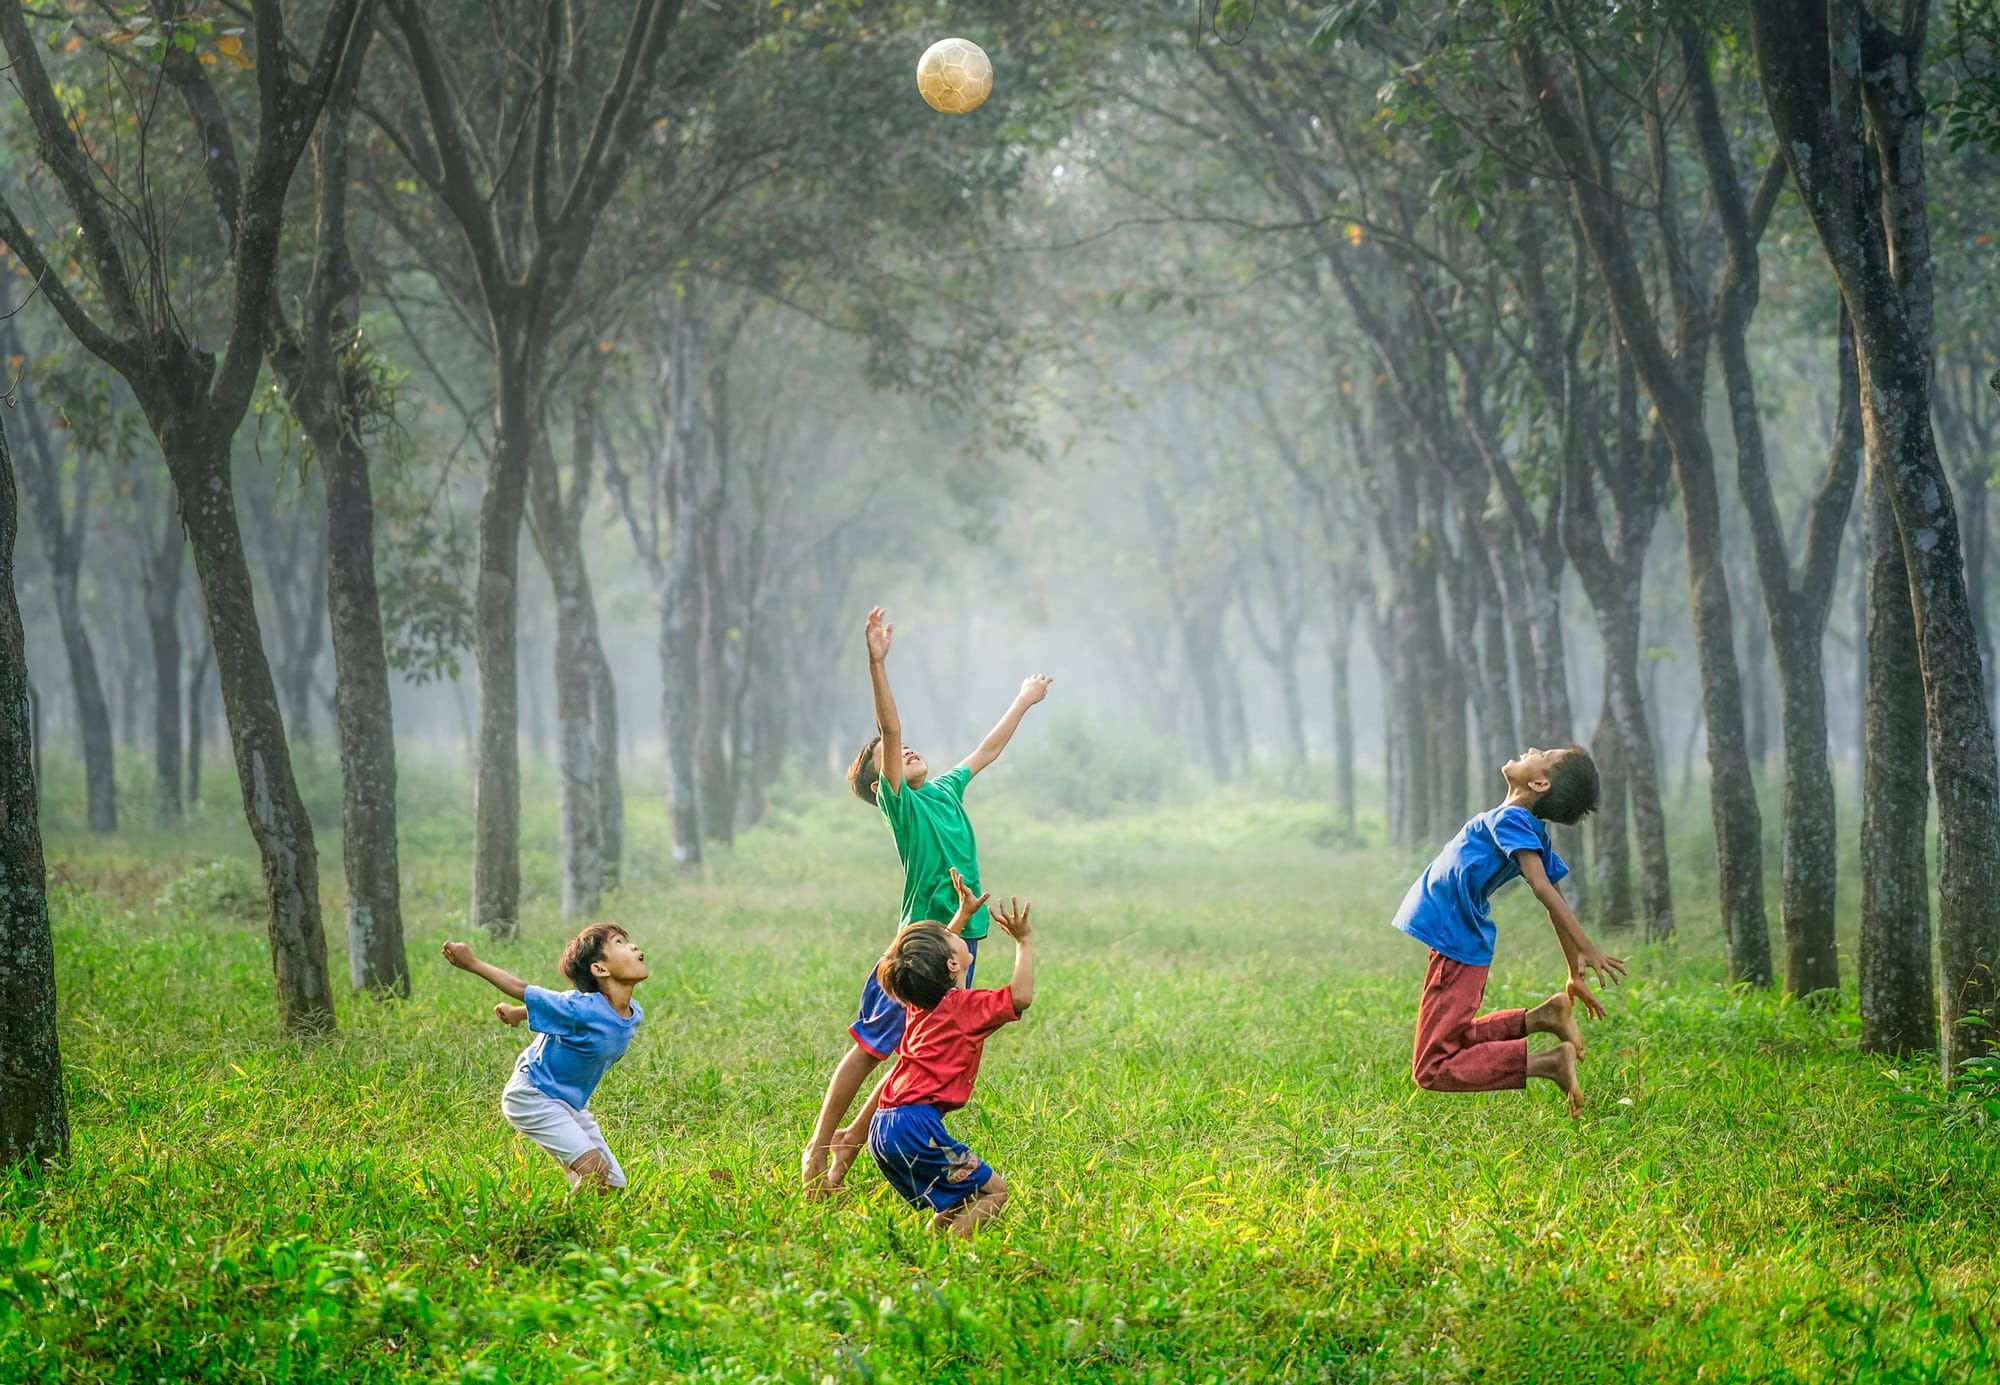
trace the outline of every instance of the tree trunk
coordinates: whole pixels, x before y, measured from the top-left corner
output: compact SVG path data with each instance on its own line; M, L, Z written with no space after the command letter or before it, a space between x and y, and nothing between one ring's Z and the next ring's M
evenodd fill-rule
M1355 621L1352 606L1336 584L1333 604L1334 631L1328 647L1331 700L1334 807L1341 831L1351 840L1356 827L1353 712L1350 679L1351 647Z
M1638 858L1640 904L1647 941L1660 941L1674 934L1675 926L1660 770L1638 665L1640 630L1636 582L1624 601L1599 606L1600 628L1604 635L1611 701L1619 735L1619 763L1631 809L1633 836Z
M185 802L190 812L199 805L206 724L205 697L213 665L213 644L205 636L201 640L201 655L190 667L187 685L187 712L186 758L187 784Z
M80 598L80 572L91 488L90 461L80 459L71 519L62 502L61 468L47 430L34 404L24 410L32 444L20 470L20 485L41 535L75 703L86 781L88 827L93 833L108 834L117 831L114 737L111 714L94 649L83 621Z
M539 373L531 369L521 323L495 319L500 371L494 456L480 504L477 533L478 571L475 599L475 654L480 687L474 799L475 820L471 923L499 939L511 939L518 931L520 895L520 800L518 663L519 547L528 472L538 439L532 392Z
M615 680L600 639L593 641L595 660L592 685L593 707L593 726L597 739L596 765L598 776L596 799L599 815L598 831L604 889L615 890L621 885L625 821L620 764L620 727Z
M596 723L600 675L604 660L598 637L595 605L578 530L567 519L552 456L543 452L530 486L534 511L533 537L551 582L555 600L554 670L560 782L562 910L566 918L584 917L597 913L605 885L602 811L597 797L604 780L598 763L603 741Z
M18 523L14 469L4 430L0 425L0 1092L0 1172L28 1163L37 1168L68 1153L69 1136L58 1039L54 954L46 894L24 632L13 584L14 552Z
M1616 716L1614 680L1608 667L1605 672L1602 708L1591 745L1600 773L1602 795L1599 809L1591 820L1593 844L1592 865L1597 877L1595 895L1598 925L1608 930L1630 929L1634 921L1627 814L1628 795L1623 740Z
M169 827L182 819L181 770L182 752L179 607L185 545L177 506L165 506L164 527L160 545L147 559L144 584L144 603L154 662L155 720L155 794L156 822Z
M229 484L229 437L175 436L186 424L158 427L195 553L245 812L262 861L269 910L268 923L281 1024L288 1033L329 1032L335 1024L320 907L317 854L312 827L296 787L282 715L255 608L251 580Z
M697 768L702 802L703 828L709 840L726 846L733 841L736 817L728 733L730 720L729 673L733 661L730 634L731 620L722 562L722 495L719 480L712 495L704 499L699 561L701 565L700 709L697 718ZM719 450L715 455L719 471L728 465Z
M1908 577L1885 482L1871 465L1866 486L1867 603L1864 791L1861 836L1862 895L1858 967L1863 1050L1899 1055L1936 1049L1937 1035L1926 847L1928 799L1924 695Z
M320 453L327 502L327 596L335 664L335 703L342 773L343 866L347 891L346 931L353 989L409 996L411 984L401 915L396 791L398 778L393 710L374 556L374 516L369 457L351 428Z

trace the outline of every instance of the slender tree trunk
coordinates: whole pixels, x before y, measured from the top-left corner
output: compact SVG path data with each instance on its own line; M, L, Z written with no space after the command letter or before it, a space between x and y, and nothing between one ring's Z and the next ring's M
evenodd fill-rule
M306 598L303 621L285 668L285 700L292 737L299 744L307 746L314 744L313 676L324 646L328 620L328 574L329 540L328 528L316 526L312 550L306 557L305 570L301 574Z
M101 678L96 654L83 621L80 597L80 571L91 487L89 463L81 460L72 521L62 502L61 469L45 426L31 407L26 419L33 443L20 472L20 485L40 532L74 698L86 780L88 828L94 833L107 834L117 831L114 737L110 707Z
M579 532L570 526L562 506L552 457L544 455L532 484L536 520L532 531L555 595L554 668L561 800L562 911L567 918L596 914L604 888L603 817L597 797L603 779L597 762L602 743L596 723L599 672L604 661L597 635L596 612Z
M182 815L181 778L181 652L178 614L185 545L176 506L166 506L161 546L148 557L144 586L145 610L154 661L155 721L155 820L163 827L180 822Z
M58 1038L54 954L46 894L24 633L13 583L14 553L18 522L14 469L4 430L0 425L0 1093L0 1172L26 1164L37 1167L67 1155L69 1139Z
M1909 582L1886 483L1872 464L1866 486L1867 603L1864 790L1861 835L1862 898L1858 966L1863 1050L1899 1055L1936 1049L1937 1033L1926 843L1928 801L1925 702Z
M513 938L518 930L520 894L520 800L518 655L519 549L528 472L538 440L537 420L532 417L533 391L540 373L532 369L524 324L495 316L499 376L495 452L477 519L478 574L475 595L475 653L480 689L474 799L475 823L471 922L499 939Z
M206 724L205 697L213 666L213 645L204 633L200 642L201 652L188 673L186 718L187 724L186 747L187 785L185 799L186 806L191 811L199 805Z
M1604 929L1629 930L1634 921L1627 815L1628 792L1625 768L1626 756L1615 710L1614 678L1606 667L1602 708L1592 741L1594 757L1600 771L1602 794L1600 808L1591 820L1593 844L1592 865L1596 874L1597 921Z
M1331 731L1335 810L1342 832L1351 840L1356 828L1353 709L1350 678L1351 648L1355 622L1352 607L1336 586L1334 601L1334 631L1328 646L1332 720Z
M368 456L352 430L320 455L327 500L327 596L335 663L335 704L342 772L343 865L347 891L346 929L351 983L355 990L409 995L411 986L400 906L395 728L374 556L373 499Z
M701 565L700 709L697 719L698 737L697 768L703 803L703 826L709 841L727 845L733 841L736 820L729 740L730 707L727 692L732 659L728 599L721 558L722 501L719 484L715 493L704 501L699 561ZM717 461L726 467L726 461L718 454Z
M599 813L598 831L604 889L613 891L621 885L625 824L620 757L620 727L616 686L611 667L599 639L594 641L595 665L592 671L593 725L597 740L596 766L598 777L596 800Z
M298 792L278 698L255 609L251 580L229 484L229 437L176 436L190 426L177 420L157 428L182 504L203 593L245 813L260 852L269 906L268 926L281 1024L289 1033L329 1032L335 1024L320 907L317 854L312 826Z
M1647 941L1664 940L1675 932L1675 924L1659 764L1638 665L1640 628L1636 582L1625 601L1599 606L1600 629L1604 633L1611 703L1619 735L1619 763L1631 807L1633 838L1638 858L1640 904Z

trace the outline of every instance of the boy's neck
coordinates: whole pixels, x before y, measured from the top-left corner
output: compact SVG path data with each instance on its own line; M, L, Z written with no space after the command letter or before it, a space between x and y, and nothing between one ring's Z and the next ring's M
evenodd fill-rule
M1510 786L1508 793L1500 806L1505 807L1512 806L1526 808L1532 811L1541 796L1526 788Z
M606 980L600 983L599 992L621 1017L629 1017L631 1013L631 999L636 983L631 983L612 980Z

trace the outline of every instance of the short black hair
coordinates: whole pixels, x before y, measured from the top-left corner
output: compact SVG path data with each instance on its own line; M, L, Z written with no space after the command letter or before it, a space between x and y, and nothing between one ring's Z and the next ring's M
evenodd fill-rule
M602 960L608 943L614 938L629 940L629 933L619 925L605 921L588 925L566 944L559 963L560 972L581 992L600 992L599 982L590 969L593 964Z
M1548 789L1531 808L1537 817L1562 825L1574 825L1599 807L1601 791L1599 771L1588 751L1579 744L1560 747L1560 754L1550 769Z
M882 739L879 734L870 738L861 748L855 757L847 774L847 781L855 795L872 806L877 804L877 785L880 772L876 753Z
M948 965L953 955L949 930L943 925L933 922L918 922L908 926L901 931L878 965L876 976L879 984L892 998L922 1010L934 1009L956 984Z

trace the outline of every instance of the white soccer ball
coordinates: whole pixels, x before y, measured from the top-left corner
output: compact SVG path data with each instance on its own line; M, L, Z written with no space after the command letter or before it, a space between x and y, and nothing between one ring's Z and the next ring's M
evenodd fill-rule
M992 66L986 53L976 44L963 38L949 37L934 43L922 55L917 68L917 85L923 98L934 110L949 114L963 114L972 111L986 100L992 89Z

